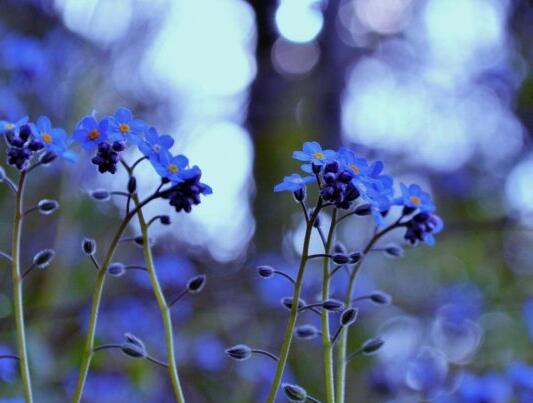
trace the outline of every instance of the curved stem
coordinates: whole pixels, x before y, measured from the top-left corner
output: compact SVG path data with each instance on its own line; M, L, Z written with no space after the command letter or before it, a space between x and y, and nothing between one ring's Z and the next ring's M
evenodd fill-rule
M336 403L345 403L346 364L347 366L346 354L347 356L347 344L349 327L341 328L338 340L336 372ZM350 275L347 292L345 298L345 303L348 307L351 303L353 292L358 271L367 255L372 249L376 242L383 236L394 229L399 227L401 218L400 219L384 229L374 234L364 249L361 260L355 265Z
M329 313L326 309L323 309L321 315L322 340L323 348L323 355L325 375L326 391L326 403L335 403L334 384L333 361L333 343L330 336ZM330 285L329 255L332 243L334 239L337 216L337 208L333 209L331 222L325 246L323 264L322 296L322 300L325 301L329 299Z
M14 311L16 326L17 346L18 352L20 373L25 401L27 403L33 402L33 398L30 373L27 354L23 302L22 277L20 271L20 253L21 235L23 220L23 197L26 172L22 172L20 176L19 183L17 189L15 211L13 224L12 245L12 280L14 307Z
M296 322L298 313L298 304L294 303L291 308L288 323L286 329L278 363L274 379L268 397L268 403L274 403L276 397L279 389L284 371L287 361ZM293 293L293 301L299 301L302 287L305 268L308 258L309 246L313 224L322 206L322 200L320 197L317 205L312 214L308 222L307 222L301 259Z
M175 357L174 346L174 337L170 310L162 290L156 273L148 235L148 227L141 208L139 208L140 203L137 194L133 194L132 198L137 210L137 215L141 229L141 233L144 240L143 245L143 250L145 258L146 267L151 281L153 290L159 306L164 324L165 340L167 352L168 370L175 398L178 403L184 403L185 401L179 378Z
M252 353L259 354L266 356L277 362L279 361L279 357L278 357L272 353L269 352L261 349L251 349Z

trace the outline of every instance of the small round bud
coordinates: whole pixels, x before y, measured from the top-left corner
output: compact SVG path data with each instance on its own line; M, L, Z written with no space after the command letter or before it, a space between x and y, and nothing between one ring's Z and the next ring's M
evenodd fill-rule
M315 338L319 335L319 331L315 326L308 324L305 325L297 326L294 332L295 337L306 340L314 339Z
M204 287L206 283L206 275L202 274L201 274L190 279L187 283L186 287L188 292L192 294L195 294L201 292Z
M359 262L362 258L362 254L358 252L356 252L349 255L350 262L351 264L355 264Z
M59 203L55 200L52 200L44 199L38 202L38 212L44 215L49 215L55 212L59 207Z
M119 262L114 262L109 265L107 269L107 273L112 276L115 277L120 277L124 275L126 271L125 265Z
M291 297L285 297L280 300L283 307L289 310L291 310L293 305L293 298ZM303 299L299 299L298 302L298 309L304 308L306 304L304 300Z
M142 247L144 244L144 237L143 239L142 235L140 235L133 238L133 240L134 244L140 247Z
M307 194L307 192L305 186L293 192L293 195L296 201L297 202L301 202L305 201Z
M4 168L0 166L0 183L3 182L6 178L6 174Z
M347 249L343 243L339 241L336 241L333 247L333 252L336 254L347 254Z
M261 266L260 265L257 269L259 276L263 278L263 279L267 279L273 276L274 274L274 270L271 266L265 265Z
M135 177L134 176L130 176L127 187L128 193L132 194L136 192L137 186L137 182Z
M339 320L340 326L344 327L348 327L352 325L356 321L358 314L358 310L357 308L349 307L342 312L340 317Z
M379 291L374 291L370 296L370 300L376 304L382 305L386 305L390 304L392 300L391 296L383 292Z
M51 263L55 256L55 251L52 249L45 249L40 251L36 254L35 255L33 259L33 265L39 269L43 269L47 267Z
M109 200L111 196L109 191L108 191L104 189L98 189L96 190L91 192L91 197L99 201L105 201Z
M388 244L384 249L385 254L390 257L394 258L398 258L403 257L404 251L402 247L398 245L394 244Z
M341 265L346 264L350 262L350 257L344 254L341 254L337 253L332 256L332 259L336 264Z
M361 348L361 352L364 354L369 355L374 353L377 351L384 345L385 341L378 337L377 338L373 338L368 340L364 342Z
M39 161L41 164L46 166L47 165L54 161L57 157L57 154L53 153L55 152L48 151L46 152L45 152L39 157Z
M171 224L171 220L169 216L167 215L161 215L159 218L160 223L163 225L169 225Z
M130 342L126 342L121 345L121 349L123 353L131 357L136 358L145 358L146 356L146 352L144 348L144 347L138 345Z
M136 345L140 347L144 350L145 350L145 347L143 342L137 337L131 333L128 332L124 334L126 341L127 342Z
M247 360L251 357L252 353L252 352L251 348L246 345L242 344L238 344L225 350L226 355L230 358L237 361L243 361Z
M281 386L284 393L289 400L290 401L296 403L306 402L308 396L306 390L301 387L300 386L286 383Z
M96 251L96 241L93 239L88 238L84 238L82 242L82 249L85 254L89 256L94 255Z
M372 208L371 204L366 204L368 203L357 206L354 211L356 215L361 216L366 216L371 214L372 212Z
M339 311L343 309L344 307L344 303L338 300L334 299L328 299L323 302L322 306L325 310L330 311Z

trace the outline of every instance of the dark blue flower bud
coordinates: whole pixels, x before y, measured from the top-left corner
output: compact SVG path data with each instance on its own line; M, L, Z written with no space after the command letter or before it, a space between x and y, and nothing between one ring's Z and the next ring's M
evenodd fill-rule
M316 164L312 163L312 171L315 175L320 173L322 167L321 166L321 165Z
M350 183L353 178L353 175L348 171L345 170L338 174L337 179L339 181L346 184Z
M163 225L169 225L171 224L171 220L169 216L167 215L161 215L159 218L160 223Z
M341 314L339 321L340 326L345 327L351 326L356 321L358 314L358 309L353 307L348 307L350 308L345 309Z
M25 124L21 126L19 130L19 136L23 141L27 141L30 137L32 134L32 130L30 125L29 124Z
M289 310L291 310L293 305L293 298L291 297L285 297L280 300L283 307ZM298 309L304 308L306 304L304 300L300 298L298 301Z
M318 329L315 326L308 324L297 326L294 333L295 337L306 340L308 340L316 338L320 333Z
M107 269L107 273L112 276L115 277L120 277L124 275L126 271L125 265L119 262L114 262L109 265Z
M361 352L364 354L369 355L374 353L377 351L384 345L385 341L378 337L377 338L373 338L368 340L364 342L361 348Z
M98 189L92 192L91 193L91 197L99 201L106 201L110 199L110 192L104 189Z
M355 211L355 214L359 216L366 216L371 214L372 212L372 208L371 204L363 204L358 206L357 206L354 211Z
M127 332L124 335L126 342L128 342L136 345L140 347L144 350L145 350L145 347L143 342L137 337L131 333Z
M306 188L305 186L293 192L293 195L295 199L297 202L301 202L305 201L307 194Z
M258 273L262 278L267 279L273 276L274 274L274 269L270 266L266 265L262 265L257 268Z
M93 239L88 238L84 238L82 242L82 249L85 254L89 256L94 255L96 251L96 241Z
M125 342L120 347L123 353L131 357L136 358L145 358L147 354L145 349L144 346L141 346L135 343L129 342Z
M383 292L379 291L374 291L370 296L370 300L376 304L382 305L386 305L390 304L392 300L391 296Z
M246 345L240 344L239 344L225 350L226 355L230 358L237 361L243 361L247 360L252 356L252 352L251 348Z
M33 265L39 269L43 269L47 267L51 263L55 256L55 251L52 249L45 249L40 251L36 254L35 255L33 259Z
M190 279L187 283L186 287L188 292L192 294L198 293L201 292L204 287L206 283L206 275L202 274L201 274Z
M326 310L329 311L339 311L343 309L344 307L344 303L338 300L334 299L327 299L322 303L322 307Z
M329 172L336 173L337 173L339 169L339 165L337 161L330 161L332 162L328 162L324 167L324 172L329 173Z
M321 224L320 215L317 215L313 223L313 227L318 228L319 228Z
M54 153L50 151L47 151L42 154L41 154L39 158L39 162L43 165L47 165L54 161L57 157L57 154Z
M38 210L41 214L45 215L49 215L55 212L59 207L59 203L55 200L52 200L44 199L38 202Z
M346 264L350 262L350 257L344 254L337 253L332 256L332 260L337 264L341 265Z
M125 150L126 146L126 143L124 142L118 141L114 141L111 147L113 151L117 152L121 152Z
M411 214L415 212L417 208L409 206L404 206L403 209L402 214L406 216Z
M356 252L349 255L350 262L351 264L355 264L359 262L362 258L362 254L358 252Z
M128 193L131 194L135 193L137 188L137 182L135 177L134 176L130 176L127 187Z
M290 401L296 403L306 402L308 395L305 389L297 385L285 383L281 386L284 393L289 400Z
M403 248L398 245L394 244L388 244L384 249L385 254L390 257L395 258L402 257L404 253L404 252Z
M333 252L336 254L347 254L347 249L343 243L339 241L336 241L333 247Z

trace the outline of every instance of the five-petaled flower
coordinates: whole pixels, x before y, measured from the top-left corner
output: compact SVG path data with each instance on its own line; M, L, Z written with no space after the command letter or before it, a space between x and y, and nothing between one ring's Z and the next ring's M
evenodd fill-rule
M86 116L78 124L76 129L73 134L73 139L79 143L85 150L91 151L97 147L100 144L106 141L108 129L108 120L102 119L99 123L94 116Z
M4 134L7 132L14 132L19 130L21 126L27 123L28 122L28 118L27 116L22 118L15 122L13 122L5 120L0 120L0 135Z
M416 184L412 184L407 186L402 183L400 186L401 190L401 197L395 200L395 204L402 205L413 209L417 209L424 212L431 212L435 210L435 207L432 201L431 197L428 193L423 191L420 186Z
M109 125L109 129L108 136L110 141L127 141L133 144L138 144L142 141L142 136L145 130L146 124L142 120L134 119L130 110L121 106L116 112L114 116L107 118Z
M159 175L163 178L168 179L174 183L179 183L195 175L188 168L189 160L183 155L174 156L168 151L161 152L158 160L151 160L152 164Z
M76 161L76 156L72 151L68 150L71 141L66 131L60 128L53 128L49 118L45 116L40 116L32 127L35 138L41 142L44 146L44 148L65 159L72 162Z
M294 192L303 188L307 185L306 184L311 182L316 181L316 178L312 176L303 177L298 174L293 174L289 176L286 176L281 183L277 184L274 188L274 192L287 191Z
M144 155L152 160L159 161L161 154L167 152L167 154L174 143L174 139L169 135L159 135L155 128L152 127L145 131L145 140L140 142L138 146L139 149Z
M307 162L301 166L303 171L310 173L312 172L312 165L322 166L325 162L335 160L337 153L332 150L323 150L321 146L318 142L312 141L314 142L306 142L304 143L302 151L293 151L293 158L300 161Z

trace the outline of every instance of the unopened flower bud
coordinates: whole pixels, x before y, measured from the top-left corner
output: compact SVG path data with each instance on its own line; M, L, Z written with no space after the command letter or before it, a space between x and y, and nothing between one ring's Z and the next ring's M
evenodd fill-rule
M296 327L294 333L295 337L302 339L307 340L313 339L317 337L319 333L319 331L315 326L308 324L307 324Z
M291 310L293 305L293 298L291 297L285 297L281 299L281 302L282 306L289 310ZM298 309L304 308L306 304L304 300L300 298L298 301Z
M131 357L136 358L145 358L146 356L146 352L143 346L129 342L126 342L121 345L121 349L123 353Z
M370 296L370 300L375 303L381 305L386 305L390 304L392 300L391 296L383 292L379 291L374 291Z
M130 176L127 187L128 193L131 194L135 193L137 188L137 182L135 177L134 176Z
M351 264L355 264L357 263L361 260L362 256L362 254L358 252L357 252L350 254L349 259Z
M282 385L282 389L284 393L289 400L290 401L296 403L306 402L308 396L306 390L301 387L300 386L286 383L285 383L283 384Z
M251 357L252 353L252 352L251 348L246 345L242 344L238 344L225 350L226 355L230 358L237 361L243 361L247 360Z
M368 340L364 342L361 348L361 352L364 354L369 355L374 353L380 349L384 344L384 340L378 337L377 338L373 338Z
M55 256L55 251L52 249L44 249L35 254L34 258L33 259L33 265L39 269L43 269L47 267L51 263Z
M259 266L257 269L259 276L263 278L263 279L267 279L273 276L274 274L274 270L271 266L265 265L261 265L263 266Z
M39 161L42 165L47 165L54 161L57 157L57 154L54 153L50 151L47 151L40 156Z
M296 201L297 202L301 202L305 201L307 193L306 188L305 186L293 192L293 195Z
M356 321L358 314L358 310L357 308L349 307L342 312L340 317L339 320L340 326L345 327L351 326Z
M345 254L347 253L347 249L343 243L339 241L336 241L333 247L333 252L336 254Z
M95 200L102 201L106 201L110 199L110 192L104 189L99 189L92 192L91 193L91 198L92 196Z
M82 242L82 249L85 254L90 256L95 254L96 250L96 241L93 239L88 238L84 238Z
M404 252L403 248L398 245L394 244L388 244L384 249L385 254L390 257L394 258L398 258L403 256Z
M188 292L192 294L198 293L201 292L204 287L206 283L206 275L202 274L201 274L190 279L187 283L186 287Z
M338 300L334 299L328 299L323 302L322 306L325 310L332 311L339 311L343 309L344 307L344 303Z
M350 257L344 254L337 253L332 256L332 259L336 264L341 265L346 264L350 262Z
M355 209L355 214L359 216L366 216L371 214L372 212L372 208L371 204L364 204L357 206Z
M44 199L38 202L38 212L44 215L49 215L55 212L59 207L59 203L55 200L52 200Z
M107 269L107 273L112 276L115 277L120 277L124 275L126 271L125 265L119 262L114 262L109 265Z
M167 215L161 215L159 218L160 223L163 225L169 225L171 224L171 220L169 216Z

